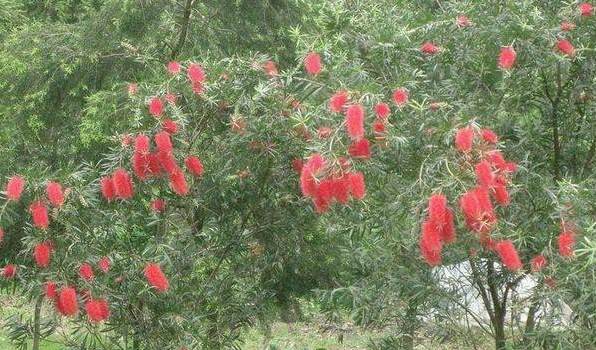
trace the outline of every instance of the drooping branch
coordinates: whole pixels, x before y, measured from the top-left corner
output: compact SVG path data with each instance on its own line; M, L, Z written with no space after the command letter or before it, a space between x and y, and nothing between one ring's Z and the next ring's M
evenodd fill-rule
M170 56L172 60L176 59L183 47L185 43L190 23L190 18L192 10L192 6L194 5L195 0L186 0L186 2L181 23L180 33L178 37L177 43L173 47Z

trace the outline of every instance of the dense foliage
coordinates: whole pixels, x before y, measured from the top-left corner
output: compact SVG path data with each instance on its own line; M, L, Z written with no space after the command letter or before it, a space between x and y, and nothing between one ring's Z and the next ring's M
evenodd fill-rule
M6 184L1 215L3 286L33 299L34 308L4 322L12 340L21 345L58 332L68 348L211 349L241 346L243 329L280 319L290 322L301 316L299 300L313 299L332 324L349 318L358 325L383 329L385 335L370 341L373 349L412 348L422 334L439 343L462 333L480 332L494 339L496 348L589 348L594 345L595 179L592 165L596 146L594 115L594 10L586 3L554 1L350 1L273 0L263 1L34 1L0 0L0 65L1 171ZM469 301L477 296L483 308L476 310ZM475 336L464 339L475 348ZM571 308L571 318L561 310Z

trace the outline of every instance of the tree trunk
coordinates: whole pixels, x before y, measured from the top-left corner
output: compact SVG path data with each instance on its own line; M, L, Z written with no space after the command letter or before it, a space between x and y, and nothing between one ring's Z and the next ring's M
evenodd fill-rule
M41 309L43 301L44 296L40 295L37 299L35 306L34 313L33 336L32 350L39 350L40 340L40 319Z

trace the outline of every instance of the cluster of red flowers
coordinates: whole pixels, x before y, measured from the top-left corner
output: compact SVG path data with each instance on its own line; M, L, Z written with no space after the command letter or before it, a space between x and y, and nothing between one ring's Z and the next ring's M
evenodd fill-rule
M204 92L204 86L206 79L206 75L202 65L195 63L189 63L186 69L187 73L187 77L191 85L192 90L195 94L199 95ZM176 61L170 61L166 66L168 73L173 76L178 76L182 71L182 65ZM153 98L149 104L149 112L154 116L159 117L163 112L163 102L157 98L161 102L155 102L155 106L152 106L152 104L156 98ZM175 96L170 94L166 95L166 100L170 103L175 103Z
M364 198L366 191L365 186L364 175L360 172L354 172L347 169L347 161L342 165L339 170L334 170L328 165L326 160L319 154L313 154L302 167L300 176L302 192L304 196L312 198L317 213L325 213L334 202L346 205L351 198L360 200Z
M428 203L428 218L423 222L421 235L419 243L421 253L426 262L431 266L435 266L440 264L442 260L441 252L444 244L448 244L455 241L455 226L453 212L447 205L447 198L441 194L435 194L430 197Z

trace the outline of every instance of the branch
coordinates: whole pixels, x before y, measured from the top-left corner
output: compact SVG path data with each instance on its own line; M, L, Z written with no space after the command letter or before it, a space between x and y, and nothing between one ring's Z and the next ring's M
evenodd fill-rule
M185 6L181 24L181 29L180 34L178 38L177 44L173 48L170 57L173 61L177 57L184 45L187 35L188 29L190 22L191 10L195 0L187 0Z

